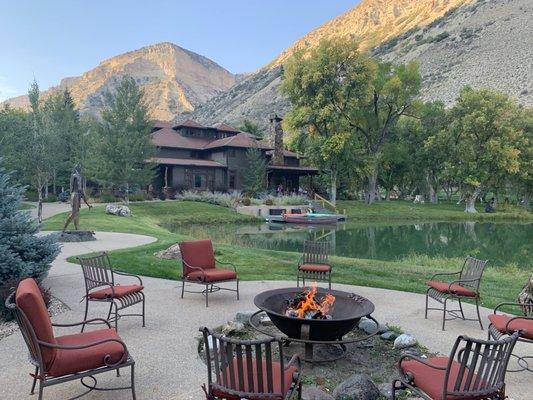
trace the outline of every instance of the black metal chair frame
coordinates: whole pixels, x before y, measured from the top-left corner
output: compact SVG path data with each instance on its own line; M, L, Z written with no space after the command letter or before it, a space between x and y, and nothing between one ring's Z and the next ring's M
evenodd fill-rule
M409 373L404 373L401 365L403 360L410 359L423 364L431 368L445 372L442 388L442 399L446 400L450 398L467 398L481 396L485 399L505 399L505 381L506 369L515 344L521 332L514 332L513 334L502 339L493 341L489 340L476 339L465 336L459 336L456 340L451 352L446 367L432 364L429 360L410 354L403 354L399 361L398 366L400 377L392 382L392 400L396 399L396 391L410 389L418 396L428 400L433 400L414 384L414 377ZM455 357L460 366L451 391L447 390L450 382L452 363Z
M520 307L525 315L513 317L506 323L505 332L501 332L491 323L488 329L488 338L497 340L505 336L509 335L509 325L515 321L520 320L533 320L533 304L526 304L518 302L505 302L497 305L492 313L496 314L499 309L503 307ZM508 369L507 372L519 372L526 371L533 372L533 365L530 367L528 360L533 358L533 356L521 356L513 353L512 357L516 358L520 368L514 369ZM517 341L521 342L533 344L533 340L520 335ZM524 311L526 308L528 312Z
M33 378L30 394L33 395L38 381L39 381L39 392L38 399L42 400L44 395L44 388L76 380L80 380L81 385L87 389L84 393L70 398L69 400L77 399L95 390L100 391L132 390L132 400L136 399L134 372L135 362L129 353L125 343L120 340L112 338L100 340L85 345L73 346L67 346L50 343L39 340L27 316L15 303L15 299L16 292L13 292L7 299L5 304L7 308L13 311L22 335L29 351L29 360L31 364L35 366L35 372L30 374ZM43 359L41 351L41 347L52 348L64 350L76 350L88 348L100 345L109 342L116 342L123 346L124 350L124 354L123 358L115 363L108 363L111 356L107 354L103 356L104 366L96 369L86 371L63 376L54 377L48 376ZM97 386L98 382L94 375L116 370L117 376L120 376L120 369L131 367L131 382L130 386L111 388L103 388ZM72 327L92 323L99 323L106 324L108 328L112 328L108 321L100 318L90 319L76 323L68 324L52 324L52 326L61 328ZM83 380L90 377L93 383L88 383Z
M239 289L239 281L238 276L236 279L222 280L213 282L209 282L204 279L189 279L185 274L185 266L190 269L200 271L204 274L204 269L190 265L182 258L183 267L182 272L182 283L181 298L183 299L185 293L202 293L205 297L205 303L207 308L209 305L209 294L212 293L223 290L227 291L236 292L237 300L240 300ZM192 283L197 284L205 286L205 289L198 291L185 290L185 283ZM226 288L218 286L218 284L223 283L227 283L229 282L236 282L236 289ZM234 264L227 262L222 262L215 258L216 264L223 265L228 265L232 267L237 275L237 270Z
M199 329L203 335L208 375L208 384L203 386L207 400L217 400L212 392L220 391L226 394L240 398L249 398L270 400L277 399L290 400L297 393L297 400L301 400L302 387L301 382L301 362L298 355L294 355L286 365L284 359L284 343L280 340L273 338L257 340L241 340L233 339L217 333L212 332L204 327ZM294 365L298 371L293 375L291 385L288 393L275 393L273 386L274 372L272 368L273 354L273 345L277 346L278 350L280 367L280 386L283 391L285 384L285 369ZM257 376L257 385L254 384L253 361L255 361ZM245 377L247 377L248 388L254 391L245 391ZM261 392L265 386L265 382L268 393ZM265 364L265 371L263 371L263 360ZM237 366L235 372L234 362ZM210 336L213 341L208 341ZM227 367L229 374L225 372ZM239 390L231 389L239 387Z
M479 288L482 276L488 260L481 260L467 256L460 271L448 273L438 273L433 275L430 280L434 280L438 276L458 276L458 279L450 282L449 289L455 284L459 284L475 291L476 297L467 296L463 296L456 293L447 293L441 292L431 287L428 288L426 292L425 317L427 320L428 310L436 310L443 311L442 324L442 330L445 330L445 322L448 320L461 319L465 321L478 321L482 330L484 329L481 319L479 308L480 295ZM473 318L465 318L462 305L462 300L474 300L477 314L477 319ZM442 304L444 308L433 308L429 307L429 297ZM448 300L454 300L458 301L459 309L448 309L447 304ZM451 315L451 318L446 318L447 314Z
M118 320L123 317L134 316L138 316L142 317L142 326L145 327L145 294L141 291L132 293L119 297L115 297L115 275L130 277L137 279L139 285L143 285L142 279L136 275L117 271L113 269L108 255L105 251L100 254L95 256L85 257L77 257L83 271L85 282L86 293L84 297L85 301L85 309L84 320L86 320L88 315L89 302L109 303L109 309L106 321L114 323L116 332L118 332ZM102 299L90 298L90 292L99 287L110 287L113 295ZM119 311L139 303L142 303L142 313L119 314ZM83 332L86 324L83 324L81 330Z
M300 279L302 280L302 284L305 288L305 283L306 279L318 282L320 281L329 283L328 284L329 289L331 289L331 276L332 266L329 260L331 250L331 246L330 242L322 241L323 242L306 240L303 247L303 251L298 262L297 283L298 288L300 285ZM305 264L320 264L329 266L330 270L326 272L310 271L301 270L300 267Z

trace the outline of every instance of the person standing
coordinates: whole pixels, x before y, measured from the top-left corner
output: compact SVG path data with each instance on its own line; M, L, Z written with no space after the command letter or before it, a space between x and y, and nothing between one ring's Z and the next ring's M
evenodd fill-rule
M65 223L63 228L63 232L65 232L70 223L74 221L75 230L79 230L79 216L81 204L81 200L83 200L90 210L93 207L87 201L83 188L81 172L81 167L78 163L74 168L73 172L70 179L71 203L71 212Z

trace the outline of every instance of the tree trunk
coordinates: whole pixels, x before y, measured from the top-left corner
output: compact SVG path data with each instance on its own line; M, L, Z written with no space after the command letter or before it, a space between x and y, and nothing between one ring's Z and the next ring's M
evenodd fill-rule
M438 198L437 194L436 189L433 184L432 174L430 171L426 171L426 180L428 188L428 193L429 201L434 204L438 204Z
M372 172L368 177L367 204L371 204L375 202L377 198L376 194L377 190L378 167L377 163L375 163Z
M41 223L42 223L43 220L42 213L43 198L42 194L43 190L42 185L38 185L37 189L38 195L38 208L37 212L38 222Z
M332 166L331 170L330 183L330 202L334 205L336 205L337 183L337 170L336 166Z
M390 201L390 190L386 189L386 193L385 198L386 201Z
M126 183L125 186L125 199L124 199L126 204L129 204L129 183Z
M475 209L475 205L477 198L479 195L481 191L481 187L479 187L475 189L473 193L465 198L465 212L470 213L477 213L477 210Z

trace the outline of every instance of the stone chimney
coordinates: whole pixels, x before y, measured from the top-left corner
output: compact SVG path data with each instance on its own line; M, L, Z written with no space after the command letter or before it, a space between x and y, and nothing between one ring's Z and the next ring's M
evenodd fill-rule
M281 125L283 119L276 114L272 114L270 117L270 136L271 146L273 147L272 164L275 165L284 165L284 157L283 152L284 148L283 143L283 131Z

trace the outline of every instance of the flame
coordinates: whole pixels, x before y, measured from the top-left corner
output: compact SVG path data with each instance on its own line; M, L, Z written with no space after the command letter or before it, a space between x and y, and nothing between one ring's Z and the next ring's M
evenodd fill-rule
M295 309L298 313L298 318L306 318L306 312L311 311L320 311L323 315L327 315L332 306L335 301L335 296L329 293L324 296L321 301L316 301L315 297L317 290L317 284L313 283L310 288L310 289L305 292L305 296L303 300L299 303L297 308Z

